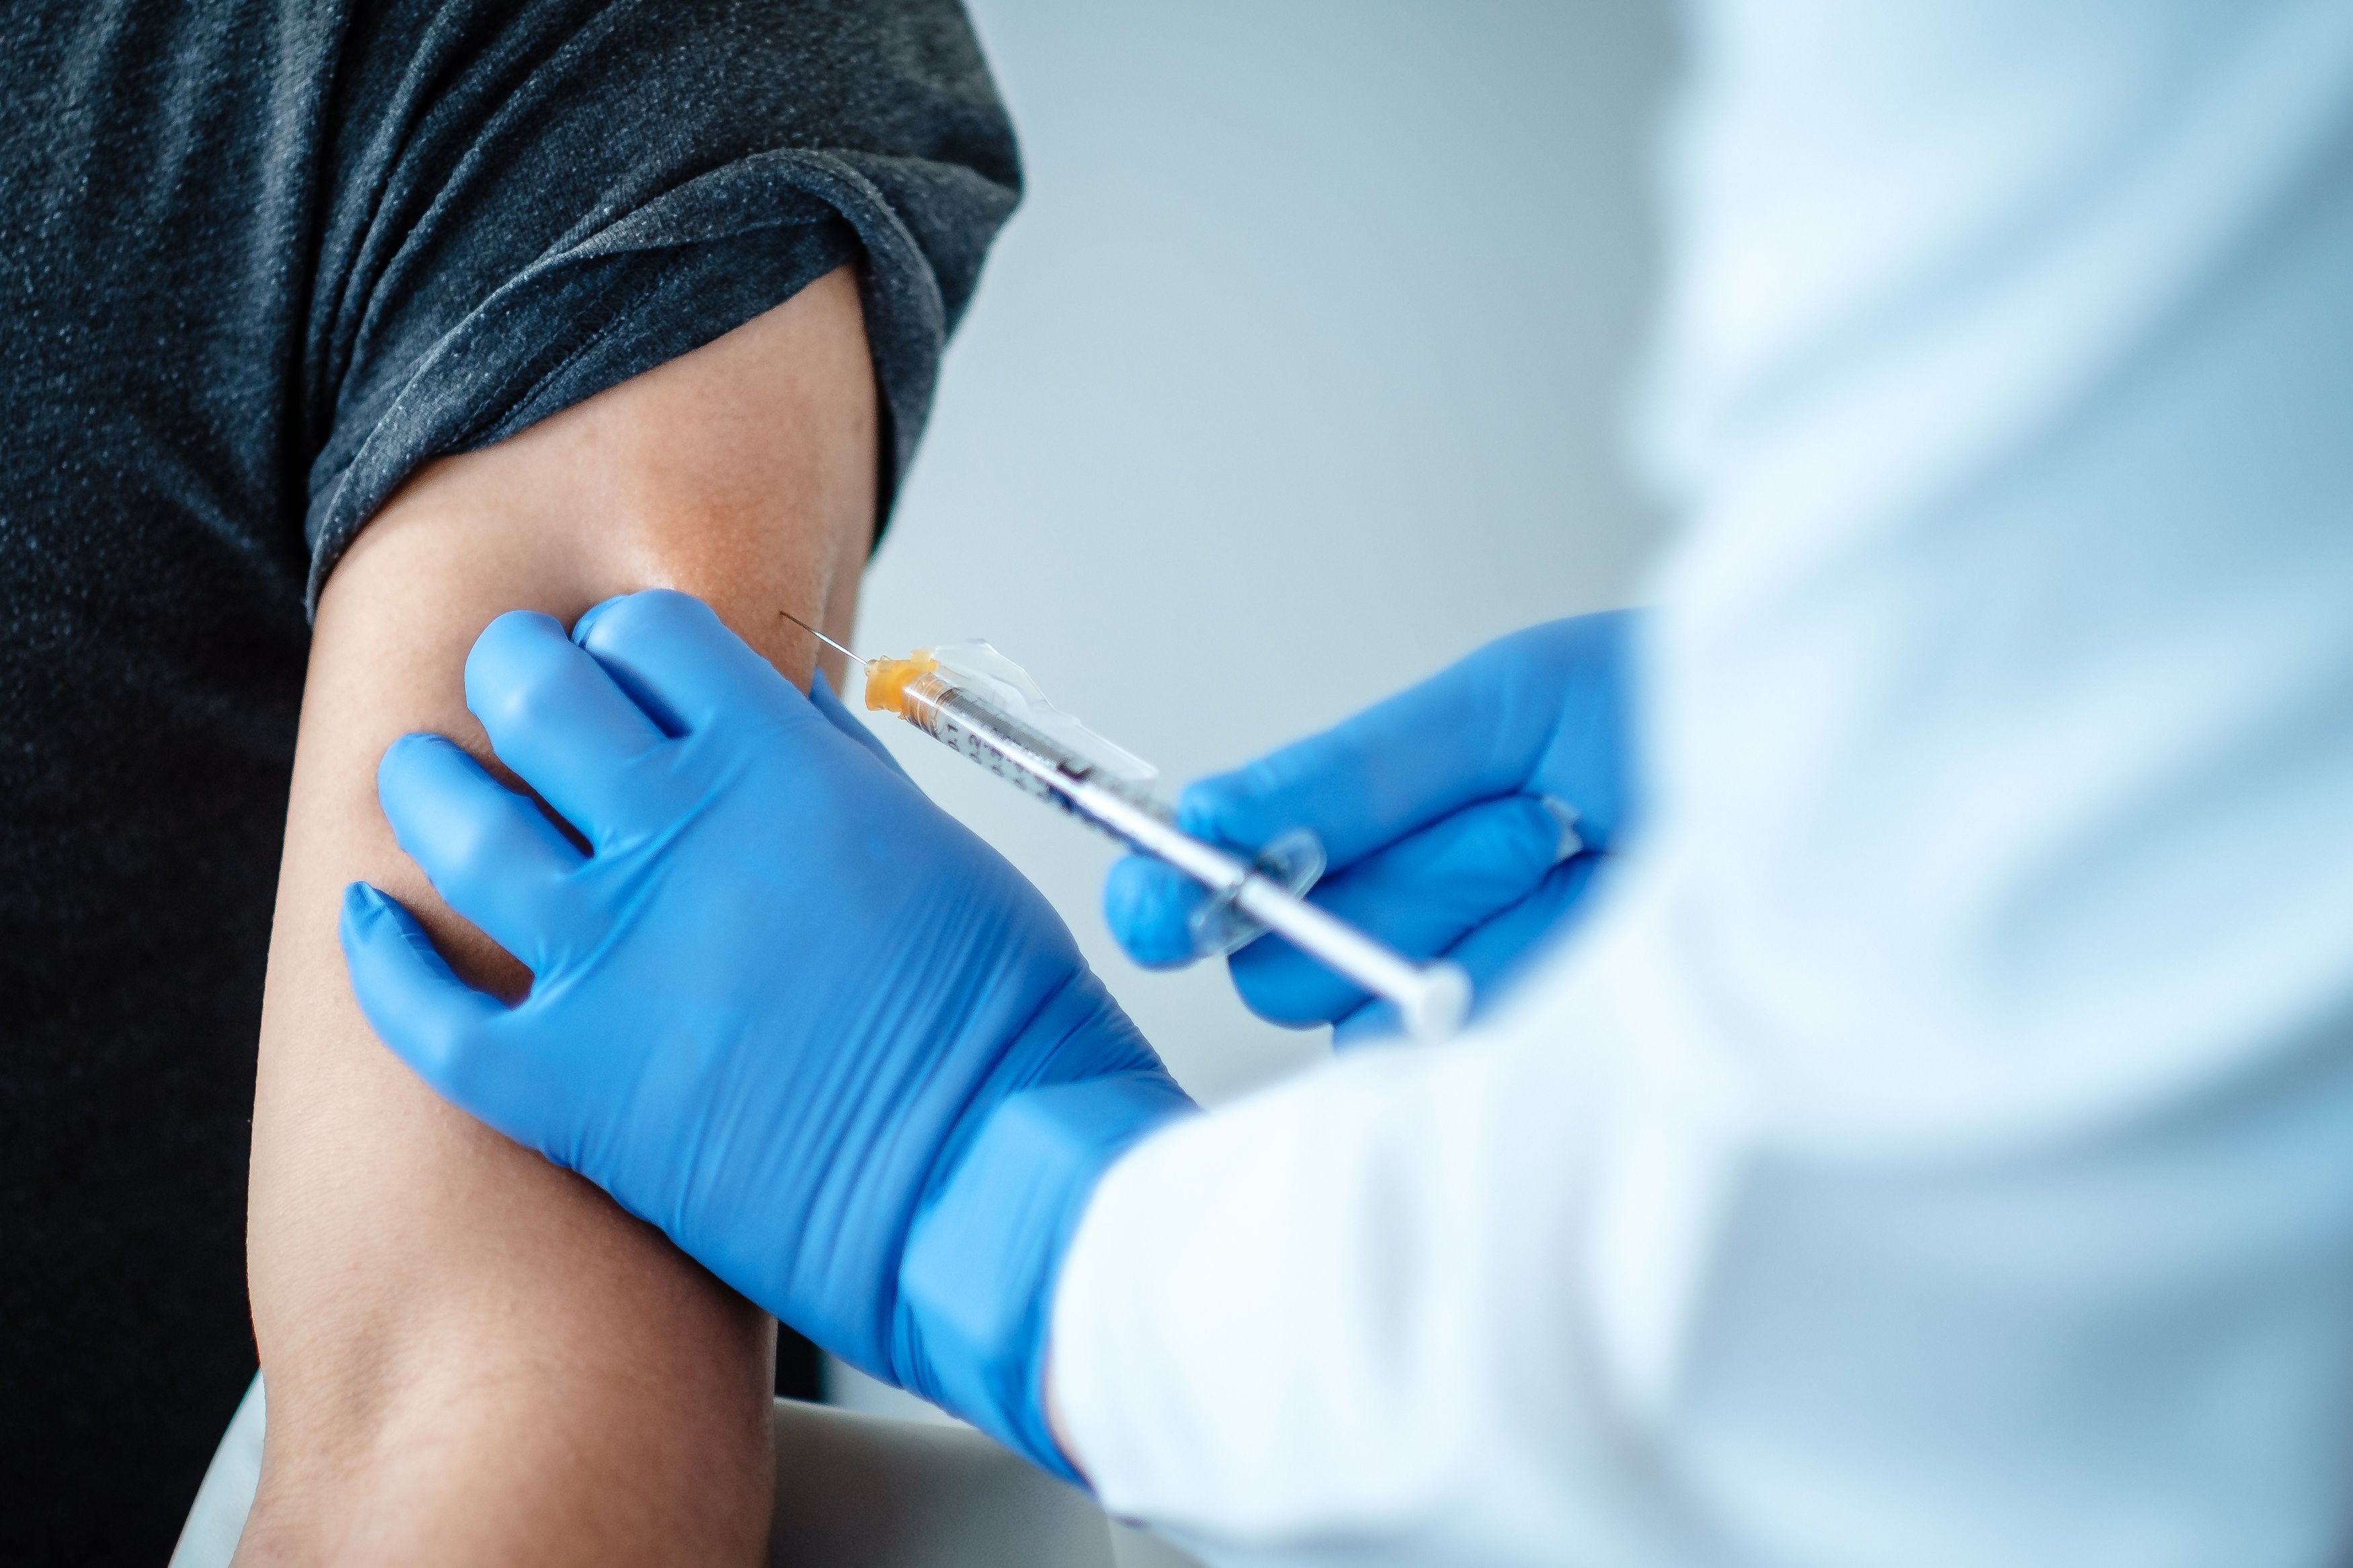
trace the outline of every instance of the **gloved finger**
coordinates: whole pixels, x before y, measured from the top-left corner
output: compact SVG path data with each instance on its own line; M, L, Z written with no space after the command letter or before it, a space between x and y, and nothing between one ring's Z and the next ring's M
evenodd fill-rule
M1208 898L1206 889L1161 860L1132 853L1113 864L1106 879L1103 896L1104 918L1116 941L1134 962L1146 968L1163 969L1185 966L1196 958L1190 921Z
M458 745L437 734L411 734L393 742L379 765L377 785L380 801L403 850L417 862L448 905L538 975L565 954L586 948L587 933L575 929L583 911L570 876L586 859L529 799L505 787Z
M1465 935L1442 955L1470 974L1474 989L1473 1021L1489 1012L1554 944L1573 930L1583 913L1596 880L1609 857L1584 852L1555 868L1532 893ZM1398 1035L1403 1027L1394 1005L1369 999L1366 1005L1335 1021L1333 1042L1336 1049Z
M598 848L659 826L664 805L648 797L632 764L664 743L665 734L593 657L575 646L551 616L520 610L498 616L479 637L467 660L464 681L469 707L484 725L497 755Z
M902 779L909 777L899 762L871 728L849 710L835 693L824 670L820 668L813 671L809 694L809 700L821 715L839 731L865 749Z
M1251 851L1285 830L1303 826L1317 832L1335 869L1481 799L1522 792L1558 795L1579 811L1589 847L1602 847L1616 829L1622 805L1623 705L1636 616L1623 611L1549 623L1503 637L1419 684L1235 772L1199 781L1180 797L1179 821L1187 830Z
M1319 835L1333 867L1342 868L1478 800L1517 791L1551 727L1518 744L1492 720L1493 698L1457 667L1364 710L1328 731L1284 747L1237 771L1199 781L1182 792L1178 821L1189 831L1246 849L1257 848L1282 831L1303 826Z
M1444 955L1465 969L1474 983L1474 1016L1504 993L1525 967L1537 962L1579 923L1603 871L1615 862L1613 857L1589 853L1577 856L1556 868L1527 897L1478 926L1449 949Z
M441 1096L481 1119L507 1130L491 1111L505 1110L495 1081L485 1083L480 1059L493 1055L490 1026L507 1011L499 1000L467 985L454 974L424 930L402 906L365 882L353 882L345 889L338 931L355 997L377 1037Z
M702 729L732 711L774 711L784 700L788 710L806 711L798 692L769 662L724 625L705 603L681 592L657 589L624 595L596 605L575 625L573 639L603 664L616 680L673 733Z
M1441 955L1467 932L1525 899L1577 845L1559 805L1537 797L1522 795L1479 803L1392 844L1317 886L1310 900L1411 959ZM1269 935L1238 951L1231 959L1231 976L1247 1006L1271 1020L1293 1026L1340 1019L1363 1005L1367 995L1360 987L1277 936Z

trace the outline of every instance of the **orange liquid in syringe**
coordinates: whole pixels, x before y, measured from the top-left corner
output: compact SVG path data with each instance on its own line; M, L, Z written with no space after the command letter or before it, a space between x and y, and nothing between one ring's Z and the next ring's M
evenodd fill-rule
M906 690L917 680L938 670L938 662L930 653L919 651L902 658L881 658L870 661L865 673L864 703L866 708L906 719Z

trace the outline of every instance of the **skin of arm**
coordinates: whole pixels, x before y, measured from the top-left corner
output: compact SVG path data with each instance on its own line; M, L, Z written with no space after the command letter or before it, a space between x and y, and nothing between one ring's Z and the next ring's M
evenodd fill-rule
M438 730L491 761L486 738L463 704L462 664L480 629L504 610L538 608L566 623L609 595L656 585L692 592L804 687L816 649L780 608L848 639L876 510L879 413L855 281L844 268L724 337L490 447L422 468L355 541L323 590L309 665L265 997L249 1191L248 1276L269 1408L263 1474L238 1563L750 1563L763 1560L771 1503L771 1322L594 1187L451 1109L380 1046L353 1001L335 931L342 889L364 877L408 903L462 975L514 996L529 974L444 906L396 845L375 795L375 766L388 742L407 731Z

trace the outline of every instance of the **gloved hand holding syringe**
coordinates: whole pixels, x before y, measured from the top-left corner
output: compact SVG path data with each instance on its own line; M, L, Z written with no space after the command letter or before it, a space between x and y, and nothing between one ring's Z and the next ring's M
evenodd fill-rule
M1393 1003L1416 1038L1440 1039L1459 1027L1472 1002L1472 984L1462 969L1447 961L1418 965L1302 897L1323 870L1323 853L1311 834L1287 835L1250 860L1184 831L1152 787L1156 771L1050 704L1027 673L984 641L919 650L902 658L864 659L788 613L779 614L860 666L865 675L867 709L895 715L1022 789L1061 807L1133 848L1160 859L1201 884L1211 896L1196 917L1192 934L1203 952L1230 950L1269 930L1363 988Z

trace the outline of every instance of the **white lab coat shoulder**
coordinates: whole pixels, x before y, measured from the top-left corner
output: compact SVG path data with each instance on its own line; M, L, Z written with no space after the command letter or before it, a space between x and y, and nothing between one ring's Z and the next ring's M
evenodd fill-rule
M1691 513L1642 663L1653 828L1640 862L1510 1015L1459 1046L1346 1060L1150 1141L1107 1177L1071 1248L1055 1318L1056 1378L1079 1454L1113 1509L1178 1525L1239 1556L1303 1562L2292 1564L2341 1561L2353 1534L2353 8L2323 0L1725 4L1691 8L1693 73L1665 167L1670 270L1648 449Z

